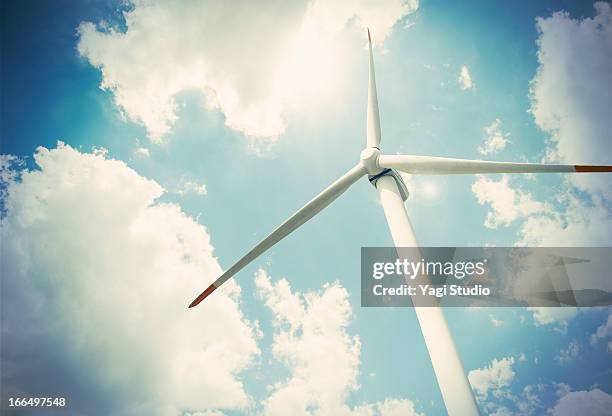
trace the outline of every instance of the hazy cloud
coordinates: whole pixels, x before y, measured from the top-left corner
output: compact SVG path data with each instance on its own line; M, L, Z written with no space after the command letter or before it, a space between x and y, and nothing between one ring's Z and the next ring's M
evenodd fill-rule
M578 357L580 352L580 347L577 341L573 339L569 344L567 348L559 351L558 355L555 356L555 361L562 365L570 363Z
M387 37L398 20L417 9L418 1L385 0L374 3L367 1L339 1L246 2L234 3L191 1L134 0L130 9L124 12L125 31L104 23L83 22L79 27L78 52L102 72L101 88L112 92L117 105L131 120L144 124L152 141L160 142L178 118L176 95L185 90L195 90L201 93L208 108L221 110L227 126L252 138L275 140L286 128L286 112L301 105L309 97L332 93L340 55L334 38L349 24L359 28L365 41L365 27L370 27L378 44Z
M469 70L467 66L463 65L460 70L460 75L459 73L458 81L461 87L461 89L466 90L472 89L474 86Z

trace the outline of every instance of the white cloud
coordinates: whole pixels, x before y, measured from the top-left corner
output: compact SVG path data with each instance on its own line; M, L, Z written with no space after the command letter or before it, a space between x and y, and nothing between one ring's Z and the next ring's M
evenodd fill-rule
M560 332L565 333L567 328L568 322L576 316L578 309L571 307L530 307L526 309L531 312L532 312L535 326L555 325Z
M515 373L512 368L515 361L514 357L506 357L499 360L493 359L490 365L483 368L473 370L468 373L468 378L476 395L482 399L486 399L490 391L494 394L499 393L505 388L509 386L514 379Z
M181 196L184 196L189 194L193 194L203 196L207 194L207 189L205 184L198 183L197 181L188 180L182 179L179 186L179 189L175 192Z
M358 406L352 411L351 416L424 416L420 413L417 413L414 407L414 403L407 399L387 399L373 404L367 404Z
M570 392L562 396L557 404L548 412L553 416L573 416L578 415L601 416L609 415L610 408L612 408L612 396L598 389L594 389L590 391L580 391Z
M339 283L325 284L320 292L299 293L293 291L285 278L273 283L265 271L258 270L255 281L258 292L274 315L275 332L272 347L274 357L286 365L290 373L287 379L272 386L270 396L263 401L263 412L267 415L309 415L314 414L347 415L379 415L383 416L404 415L417 415L412 402L406 399L391 398L372 404L363 404L351 409L346 403L349 394L358 388L357 379L360 362L360 338L347 334L347 327L352 317L352 312L347 291Z
M609 120L608 109L612 107L612 97L604 86L612 84L612 55L606 52L612 49L612 12L609 4L595 3L597 14L593 19L573 19L565 12L554 13L550 18L539 18L537 22L540 33L538 44L539 69L531 85L532 112L536 122L551 138L547 146L548 159L571 164L610 164L609 156L612 152L612 143L609 137ZM526 191L509 186L507 178L497 182L479 177L472 188L480 204L489 203L492 209L487 215L485 226L493 228L521 220L517 244L528 246L609 246L612 233L612 191L608 174L575 174L564 177L563 188L548 200L536 201ZM539 308L534 308L536 324L559 323L562 331L567 324L566 315L574 316L570 309L549 312Z
M224 413L217 410L205 410L207 411L191 413L187 412L182 416L224 416Z
M496 228L502 225L506 226L518 219L537 213L547 212L550 208L546 205L533 199L531 195L518 189L513 189L509 184L509 177L505 174L498 182L483 175L478 175L476 181L472 186L472 191L482 206L486 203L490 204L492 211L488 213L485 222L485 226L489 228Z
M551 137L547 151L549 160L559 160L566 163L610 164L608 158L612 151L609 135L609 110L612 106L612 98L605 86L612 84L612 56L608 52L612 46L612 22L610 4L596 3L597 15L591 19L573 19L565 12L554 13L551 17L538 19L539 38L538 43L539 70L531 85L532 112L536 122ZM611 196L609 176L596 174L578 174L565 177L563 190L548 201L535 201L525 190L511 188L505 180L498 182L478 178L472 189L481 204L490 203L492 211L487 214L485 225L492 227L509 224L516 220L521 220L517 244L525 246L610 246L612 230ZM561 332L566 332L568 321L578 313L575 308L527 308L532 312L536 325L553 325Z
M571 341L566 349L562 349L556 357L555 355L555 361L562 365L567 364L575 360L579 355L580 351L580 347L576 340Z
M612 97L605 86L612 84L612 54L606 53L612 49L612 14L610 5L605 3L595 3L596 13L595 18L573 19L565 12L558 12L547 18L538 18L537 23L539 32L538 47L539 68L531 86L532 111L535 121L551 138L547 146L548 159L571 164L610 164L609 156L612 152L612 143L609 136L609 110L612 106ZM528 204L532 209L523 211L517 201L517 195L529 195L520 190L504 186L496 192L491 187L493 181L481 182L483 190L473 186L475 193L478 189L483 195L478 201L491 203L493 210L487 217L487 225L492 226L508 223L519 218L524 220L519 229L519 245L538 246L609 246L612 233L612 213L611 209L612 191L608 174L575 174L564 177L565 189L547 201L536 202L527 197ZM505 202L499 200L493 206L493 197L505 198Z
M494 327L499 327L503 325L503 321L496 319L491 313L489 316L490 321Z
M20 160L14 155L2 154L0 157L0 183L13 183L17 176L17 171L12 166L20 164Z
M244 388L240 375L259 353L256 341L261 334L256 323L247 321L239 308L240 288L232 280L198 309L188 310L185 306L203 284L221 272L205 229L181 212L178 205L155 203L164 190L156 183L140 176L122 162L108 159L103 148L88 155L60 143L56 149L39 148L34 158L39 170L23 171L20 179L8 170L1 175L9 187L3 201L7 210L2 222L3 330L3 389L27 392L33 378L46 391L78 391L83 384L91 387L80 404L75 397L72 408L85 413L101 402L110 415L179 414L181 409L191 409L192 415L223 415L222 409L249 411L255 405ZM259 272L255 281L259 292L275 315L273 355L291 371L289 378L271 386L270 395L261 403L264 414L324 413L344 415L419 415L408 398L391 398L349 407L346 403L349 395L358 388L360 341L346 331L353 314L346 290L337 283L325 285L320 292L305 293L292 292L285 278L273 284L264 272Z
M609 52L612 48L612 14L610 5L606 3L595 3L596 14L595 18L573 19L565 12L558 12L547 18L538 18L537 23L540 34L538 41L539 68L531 87L532 110L536 123L551 136L548 149L548 159L571 164L610 164L609 156L612 152L612 143L609 136L609 110L612 106L612 98L606 87L612 83L612 56ZM521 227L519 244L557 246L609 246L612 233L612 213L610 209L612 192L608 174L578 174L566 176L567 189L558 198L559 206L547 216L531 216ZM586 191L582 196L575 190Z
M458 81L461 87L461 89L465 90L472 89L474 86L469 70L467 66L463 65L460 70L460 74L458 78Z
M548 149L548 159L571 164L610 164L609 156L612 152L612 143L609 137L609 110L612 106L612 97L605 86L612 84L612 56L608 53L612 48L612 14L610 5L606 3L595 3L596 14L595 18L573 19L565 12L558 12L547 18L538 18L537 23L539 32L538 49L539 68L531 87L532 111L536 122L551 138ZM568 187L558 198L559 206L547 216L531 216L521 227L519 244L557 246L609 246L612 233L612 213L610 209L612 190L608 174L577 174L567 176L565 182ZM578 191L587 191L581 196Z
M14 183L18 177L18 168L23 165L23 160L20 159L13 155L1 154L0 157L0 207L2 207L0 213L3 213L5 200L8 192L8 185Z
M358 27L365 39L365 27L371 27L376 42L380 43L390 34L395 23L418 7L418 1L385 0L381 2L357 1L325 2L320 0L287 2L249 2L233 3L186 1L135 0L131 9L125 12L125 32L102 24L82 23L78 28L79 37L78 50L92 65L100 69L103 77L101 87L112 92L116 103L130 119L144 124L151 139L159 143L178 118L176 95L184 90L196 90L204 96L208 108L220 110L225 116L225 125L252 138L275 139L286 129L286 112L305 104L306 98L315 96L320 103L321 95L334 93L341 55L336 37L348 24Z
M193 296L221 271L206 229L184 214L177 205L154 203L164 190L156 183L142 177L119 161L106 159L104 152L83 153L60 143L56 149L39 148L34 157L39 170L23 171L19 182L10 182L5 201L7 212L2 222L2 325L3 387L29 393L61 391L84 392L71 402L74 412L90 413L98 404L110 414L177 414L179 409L246 408L251 403L239 375L258 354L255 325L245 319L239 307L240 289L233 281L198 309L187 310L186 306Z
M498 118L492 122L489 126L485 127L486 138L484 144L478 147L478 152L484 155L494 154L499 152L503 150L507 145L510 142L508 138L511 135L508 133L504 133L501 129L501 120Z
M134 154L139 157L146 158L150 157L150 152L148 148L143 147L139 147L134 150Z
M520 220L517 244L523 246L567 247L578 246L606 246L610 244L610 235L612 235L612 215L608 201L602 198L594 197L589 201L577 195L573 189L567 189L555 196L553 201L541 201L534 199L530 193L520 188L511 186L507 175L498 181L482 176L478 176L471 189L480 204L489 204L492 210L488 212L485 221L485 227L496 229L501 225L506 226Z
M511 386L515 379L516 374L513 368L515 361L515 357L509 356L499 360L493 359L489 365L469 372L468 377L474 391L476 398L485 414L502 416L511 415L526 415L541 414L537 410L542 408L541 397L545 389L545 384L532 384L524 386L522 390L515 393ZM518 362L526 362L525 354L519 353Z
M507 407L501 406L496 409L495 409L493 413L489 413L490 416L513 416L513 412L509 409Z
M565 12L558 12L547 18L537 18L537 25L540 35L538 41L538 58L540 64L535 78L532 82L532 112L538 125L552 136L549 158L572 164L611 164L612 142L610 138L610 109L612 105L612 95L608 92L612 82L612 7L609 3L599 2L594 5L597 13L593 18L573 19ZM595 192L603 191L610 198L612 191L609 175L602 174L572 175L572 183L584 190Z
M607 321L597 328L596 333L592 334L590 340L591 344L597 344L601 340L605 339L612 336L612 308L608 315Z
M526 385L523 389L522 393L522 397L517 397L514 401L519 411L519 415L531 415L535 414L536 409L542 408L540 396L544 391L545 387L543 384L536 384L534 385Z
M553 383L555 388L555 394L559 397L561 397L567 394L567 393L571 392L571 387L569 384L565 383Z
M611 242L610 237L612 233L612 214L608 206L608 202L600 198L595 198L590 202L580 198L570 191L557 195L557 200L560 204L554 209L548 210L545 215L537 215L529 216L521 226L519 233L519 244L529 246L569 247L574 246L608 246Z

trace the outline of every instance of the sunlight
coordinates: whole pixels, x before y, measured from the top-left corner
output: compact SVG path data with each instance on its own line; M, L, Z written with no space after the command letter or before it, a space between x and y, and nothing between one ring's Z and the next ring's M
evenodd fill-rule
M310 106L316 100L331 96L337 88L343 62L341 51L333 40L334 36L321 22L313 17L306 17L303 22L293 41L289 43L289 55L285 64L281 67L278 79L277 90L281 92L284 97L290 98L294 101L289 105L302 107L306 101Z
M438 197L440 193L440 190L438 184L434 182L430 181L423 181L421 185L422 195L425 198L429 199L433 199Z

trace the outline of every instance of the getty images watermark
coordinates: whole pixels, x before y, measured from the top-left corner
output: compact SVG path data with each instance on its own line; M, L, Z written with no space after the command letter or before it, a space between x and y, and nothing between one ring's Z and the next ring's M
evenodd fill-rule
M373 248L362 248L361 265L362 290L361 301L362 306L511 306L607 306L612 304L612 280L609 272L612 268L612 248L518 248L496 247L445 248L435 247L413 248L377 247Z

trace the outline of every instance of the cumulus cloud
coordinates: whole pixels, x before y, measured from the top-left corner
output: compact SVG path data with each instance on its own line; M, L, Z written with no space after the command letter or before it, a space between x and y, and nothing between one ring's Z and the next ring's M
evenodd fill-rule
M540 396L544 392L545 386L542 384L536 384L534 385L528 385L524 387L522 393L522 397L517 398L514 400L519 411L521 415L529 415L538 414L534 412L538 409L542 408L542 405Z
M150 152L148 148L143 147L139 147L134 150L134 154L139 157L146 158L147 158L150 156Z
M503 406L499 406L501 407L497 407L492 413L489 413L490 416L513 416L513 412L508 408Z
M358 388L357 379L360 362L360 339L356 336L350 336L347 332L347 327L353 315L346 290L337 282L324 285L321 291L305 293L293 292L286 278L273 282L264 270L259 270L255 279L257 290L267 306L274 314L275 332L272 347L274 357L286 365L290 373L287 379L272 386L270 394L263 402L263 412L267 415L302 415L323 414L365 416L417 415L413 404L409 399L391 398L371 404L367 403L351 408L345 403L350 394Z
M18 171L14 167L21 164L20 159L13 155L3 154L0 157L0 183L4 184L8 184L13 183L18 175Z
M573 416L577 415L604 416L609 414L609 411L612 406L612 396L598 389L594 389L589 391L579 391L569 392L563 395L558 402L549 412L552 416Z
M578 312L578 308L568 307L530 307L526 309L531 312L532 312L535 325L540 326L553 325L558 330L563 333L565 333L567 329L568 321L574 318Z
M565 395L570 392L571 392L571 387L569 384L561 382L562 383L553 383L553 385L555 389L555 394L559 397L561 397Z
M539 67L531 85L531 109L535 122L550 138L547 144L547 160L572 164L610 164L609 158L612 153L612 144L609 133L611 129L609 110L612 106L612 96L605 87L612 84L612 17L611 4L599 2L595 4L596 15L592 18L575 19L565 12L557 12L548 17L536 19L539 36L537 41ZM546 210L533 209L521 215L514 195L525 192L518 189L502 189L506 198L505 202L497 201L495 207L492 199L479 197L479 203L490 202L494 211L487 216L488 225L496 225L499 217L504 224L519 217L525 221L520 225L518 245L565 246L609 246L612 233L612 193L609 176L605 174L577 174L565 176L562 191L547 201L527 201L532 208L546 206ZM474 186L472 190L484 192L481 186Z
M23 162L24 161L13 155L3 154L0 157L0 212L4 213L5 202L8 190L8 186L16 181L19 171L19 166L23 166Z
M177 205L155 203L164 190L156 183L140 176L122 162L108 159L103 152L83 153L61 143L54 149L39 148L34 157L38 169L21 172L21 180L9 180L4 201L6 212L2 219L1 236L3 392L24 395L49 394L70 395L71 411L87 414L93 411L111 414L178 414L181 409L205 410L214 408L245 409L251 404L239 375L258 354L256 325L246 319L240 309L240 288L233 282L197 310L187 310L186 305L203 284L221 272L206 229L184 214Z
M338 70L339 51L335 49L337 35L350 25L359 28L365 37L365 27L371 27L379 44L389 35L396 22L417 9L418 1L385 0L381 2L355 1L326 2L317 0L284 2L248 2L232 3L188 1L134 0L130 9L124 12L125 30L103 23L84 22L79 27L78 52L103 73L101 88L112 92L117 105L130 119L143 124L152 140L159 143L170 130L178 117L176 95L182 91L193 90L201 93L208 108L221 110L227 126L250 137L275 140L286 128L286 112L303 104L306 97L333 93L333 78Z
M610 164L609 158L612 153L612 144L609 133L611 127L608 112L612 105L612 97L605 86L612 84L612 56L609 52L612 48L612 13L610 4L598 2L595 6L596 14L593 18L573 19L565 12L557 12L546 18L537 18L537 26L540 34L537 42L539 67L531 86L532 113L537 124L550 138L547 149L547 160L573 164ZM612 189L608 174L587 174L582 175L568 175L565 180L566 189L556 197L557 206L546 215L532 215L521 225L519 245L567 246L609 246L612 233Z
M543 407L541 397L546 387L544 384L527 384L521 390L515 391L511 386L517 376L514 370L515 358L510 356L499 360L493 359L489 365L469 372L468 377L482 410L484 414L501 416L541 414L539 410ZM518 362L525 362L525 357L522 352L518 357Z
M501 128L501 120L498 118L488 126L484 128L486 136L484 144L478 147L478 152L484 155L494 154L499 152L503 150L507 145L510 142L508 138L511 135L508 133L504 133Z
M610 237L612 233L612 214L609 207L609 202L600 198L595 198L590 201L580 197L573 191L567 191L557 196L557 207L548 211L545 215L533 215L526 218L519 231L519 244L524 245L557 246L561 247L582 246L608 246L611 242Z
M612 336L612 308L609 311L607 320L602 325L598 327L595 333L591 335L590 342L592 345L597 344L601 340L607 339L608 337Z
M555 361L562 365L570 363L578 357L580 352L580 347L577 341L573 339L569 344L567 348L559 351L558 355L555 356Z
M190 194L194 194L199 196L203 196L207 194L207 190L206 185L192 180L187 180L183 179L180 183L179 187L176 192L178 195L183 196Z
M486 399L490 391L495 395L500 393L505 388L509 386L515 377L515 373L512 368L515 361L514 357L506 357L499 360L494 358L489 365L478 369L473 370L468 373L468 378L473 389L477 396L482 399Z
M533 199L531 195L519 189L513 189L509 183L509 178L506 174L498 181L482 175L478 175L476 181L472 186L472 190L481 205L490 204L492 210L487 215L485 222L485 226L489 228L496 228L502 225L506 226L518 219L537 213L542 213L549 209L546 205Z
M257 409L268 415L321 413L360 416L419 415L412 400L390 397L380 401L347 406L348 396L358 388L360 340L346 331L353 315L346 289L337 283L327 284L318 292L293 292L285 278L275 283L261 270L256 277L256 289L274 315L273 356L288 367L290 377L270 386L269 395L257 406L245 390L241 374L259 354L257 339L261 335L256 322L247 321L240 308L241 288L232 281L196 310L187 310L186 304L201 288L203 282L221 272L206 229L181 212L177 205L155 202L164 191L156 182L143 178L120 161L109 159L103 148L86 154L61 143L54 149L39 148L34 157L37 170L12 170L15 158L1 158L5 213L1 227L3 393L70 395L72 411L86 413L96 411L120 415L160 414L221 415L227 410L249 412Z
M460 75L459 73L458 81L460 85L462 90L468 90L473 88L474 86L469 70L467 66L463 65L460 70Z
M385 399L385 400L371 404L366 404L358 406L352 411L352 416L423 416L423 414L416 412L413 402L407 399Z
M597 14L592 18L574 19L566 12L557 12L546 18L537 18L537 25L540 35L537 43L539 66L536 77L532 82L532 113L538 126L551 135L549 159L562 161L571 164L609 164L612 151L610 108L612 108L612 94L608 93L612 81L612 7L609 3L597 2L594 6ZM591 192L604 192L611 198L612 192L609 176L601 175L574 175L571 180L574 185Z

